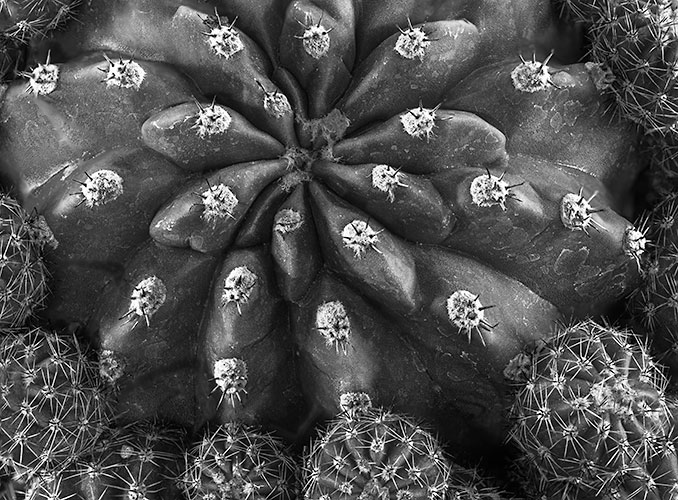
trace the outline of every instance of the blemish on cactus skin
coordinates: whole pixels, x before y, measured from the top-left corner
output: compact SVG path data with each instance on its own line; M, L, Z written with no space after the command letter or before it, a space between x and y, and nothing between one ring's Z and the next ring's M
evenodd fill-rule
M584 231L587 235L589 227L595 227L596 221L593 221L592 214L602 211L604 209L593 209L590 203L597 193L597 192L587 199L582 195L582 188L578 194L568 193L562 198L560 206L560 215L563 225L567 228L573 230L579 230Z
M230 188L222 183L212 186L200 194L203 211L200 218L209 223L213 223L220 219L229 218L234 218L233 213L239 201L237 197Z
M390 202L394 202L395 198L395 190L398 186L403 187L408 187L406 184L402 183L403 174L396 169L387 165L376 165L371 172L371 176L372 186L380 191L385 192Z
M218 56L228 60L236 54L244 49L244 45L238 32L234 29L235 19L228 25L222 25L220 17L216 16L210 16L202 21L211 30L204 34L207 38L207 42L212 52Z
M408 27L405 31L402 28L398 27L401 33L395 43L394 50L401 56L406 59L411 59L419 58L422 62L426 52L426 49L430 46L431 42L427 35L421 27L414 28L408 18Z
M435 120L438 107L432 108L424 108L421 104L418 108L414 108L409 110L400 116L400 121L404 130L409 136L421 139L425 137L428 143L433 133L433 129L435 126Z
M101 169L91 174L86 174L87 179L81 183L80 193L83 197L83 202L90 208L98 207L113 201L123 194L123 181L120 175L113 171L105 169Z
M520 56L522 62L512 70L511 77L514 88L519 91L528 93L532 93L544 90L553 85L549 69L547 65L553 55L553 51L543 62L537 62L534 55L532 61L527 61Z
M304 221L300 213L292 209L283 209L277 215L274 227L275 231L281 234L288 234L296 230L302 226Z
M131 316L136 316L137 318L143 318L148 326L150 326L150 319L164 303L166 299L167 290L163 282L157 276L153 275L144 279L137 284L133 290L130 299L129 311L122 317Z
M222 307L234 301L239 314L242 314L241 306L247 303L258 281L258 276L245 266L241 266L233 269L226 278L224 282L221 298L221 303Z
M227 110L213 102L208 106L203 106L196 101L199 111L195 118L195 123L192 128L196 129L199 136L204 139L205 137L225 133L231 125L232 119Z
M116 61L112 60L105 56L109 68L100 68L106 75L103 81L109 87L115 87L139 90L142 83L145 77L145 70L137 63L130 59L125 59L121 58Z
M333 28L327 29L321 25L322 17L317 24L313 24L311 14L306 14L306 24L301 23L305 30L301 36L295 36L295 38L301 39L304 50L309 56L315 59L319 59L326 55L329 51L330 45L330 38L329 34Z
M477 331L484 346L486 344L482 335L482 329L491 330L495 325L490 325L485 319L485 310L494 306L483 306L479 299L479 295L476 295L466 290L458 290L449 296L446 302L446 307L447 315L451 323L459 329L461 333L465 333L470 344L473 331Z
M342 353L346 355L348 343L351 333L351 329L350 320L343 304L338 301L330 301L322 304L317 308L315 325L320 334L324 337L328 346L334 346L337 352L341 349Z
M378 236L379 232L372 229L366 221L354 220L343 228L341 235L345 247L353 251L356 258L361 258L369 247L378 253L382 253L375 246L378 241Z
M220 406L224 398L227 398L234 408L236 404L235 400L242 401L241 394L247 394L246 387L248 380L248 375L247 364L243 360L236 358L225 358L214 361L213 370L213 376L218 389L222 392L219 404Z

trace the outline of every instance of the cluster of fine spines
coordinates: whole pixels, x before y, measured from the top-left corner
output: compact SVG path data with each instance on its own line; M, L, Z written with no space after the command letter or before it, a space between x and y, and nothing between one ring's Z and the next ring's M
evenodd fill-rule
M410 419L381 409L367 408L358 412L343 413L313 440L305 457L302 478L303 498L310 500L328 500L332 498L360 499L369 498L396 498L400 500L429 499L433 500L446 498L450 479L450 463L437 439Z
M635 329L646 334L651 341L653 353L660 362L668 366L673 374L678 371L678 199L675 195L664 198L651 210L644 213L639 224L649 241L647 253L640 261L643 283L632 295L629 300L629 309Z
M182 460L181 441L183 432L152 422L141 422L128 426L113 430L99 441L94 447L67 468L60 470L44 470L31 481L26 491L26 500L62 500L74 498L81 500L170 500L182 498L177 482Z
M185 455L185 468L180 480L186 498L190 500L204 500L264 498L268 500L291 500L297 498L297 467L280 440L269 434L254 428L235 423L225 423L213 430L208 430L198 442L188 449Z
M27 213L18 202L6 194L1 194L0 199L0 327L14 327L23 326L29 317L42 306L47 292L46 281L47 271L42 258L44 247L54 245L53 235L42 217Z
M562 330L556 334L535 354L527 382L520 390L511 411L514 423L510 438L525 454L525 461L532 469L534 478L538 483L534 489L559 494L558 498L574 499L589 498L671 498L678 490L678 470L675 465L678 458L674 447L675 421L665 394L666 379L648 353L647 348L628 332L601 326L590 320Z
M0 81L6 76L17 70L18 60L21 54L22 47L26 45L33 39L44 37L52 31L63 27L73 16L81 0L0 0Z
M37 328L10 332L0 342L0 457L3 463L17 477L24 479L32 476L44 468L64 465L75 459L92 445L107 426L110 414L106 394L100 383L95 365L73 336L61 335Z

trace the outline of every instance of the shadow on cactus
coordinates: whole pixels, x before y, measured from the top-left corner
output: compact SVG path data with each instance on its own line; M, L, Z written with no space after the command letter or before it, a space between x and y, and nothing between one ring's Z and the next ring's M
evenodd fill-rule
M52 295L45 316L54 322L82 322L105 358L109 380L119 388L121 421L160 416L198 429L205 421L257 423L286 429L292 439L306 420L335 414L340 393L365 391L379 404L431 420L446 439L476 452L503 439L502 414L508 403L502 371L508 361L562 317L597 315L616 303L638 280L634 251L624 238L631 225L620 213L638 168L634 130L607 117L594 79L583 65L560 66L544 60L552 41L523 39L515 33L555 33L549 2L484 2L418 10L403 3L279 1L218 3L218 14L200 2L128 0L83 8L79 25L50 44L52 60L36 66L37 75L53 75L52 81L30 79L10 85L1 107L0 166L30 208L44 214L60 245L49 254Z

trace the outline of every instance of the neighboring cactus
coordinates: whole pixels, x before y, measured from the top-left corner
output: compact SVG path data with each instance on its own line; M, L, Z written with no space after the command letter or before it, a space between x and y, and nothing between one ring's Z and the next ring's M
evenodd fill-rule
M26 212L17 201L3 193L0 197L0 327L14 327L23 326L28 318L41 308L44 302L47 290L46 283L46 270L42 256L45 245L54 246L54 240L44 218Z
M7 76L14 76L18 69L23 49L32 39L45 37L53 30L61 28L72 18L81 0L0 0L0 81Z
M671 498L678 490L678 457L674 446L676 421L665 395L666 380L644 345L628 332L605 327L587 321L559 331L535 354L530 377L517 396L511 413L516 422L511 432L512 441L523 450L541 483L534 488L549 492L562 499L617 498L637 499L654 498Z
M302 479L303 497L309 500L324 500L332 498L359 499L369 498L418 499L436 500L446 498L446 493L450 487L450 462L436 438L409 419L380 409L365 409L348 417L345 413L331 422L313 441L305 457Z
M37 328L12 332L3 338L0 344L0 456L5 464L13 468L15 474L23 478L31 476L44 467L64 464L74 459L92 445L108 423L108 406L106 397L98 380L96 368L75 339L67 335L62 336Z
M64 470L44 471L29 483L25 493L25 500L178 500L182 498L177 479L181 467L182 457L181 442L182 432L166 428L155 423L141 422L114 431L96 444L93 450L89 450L74 463Z
M185 470L180 481L186 496L190 500L223 499L239 499L260 498L270 500L292 500L297 498L297 487L296 466L279 440L272 436L261 431L234 423L221 425L212 431L208 431L197 444L188 450L185 456Z

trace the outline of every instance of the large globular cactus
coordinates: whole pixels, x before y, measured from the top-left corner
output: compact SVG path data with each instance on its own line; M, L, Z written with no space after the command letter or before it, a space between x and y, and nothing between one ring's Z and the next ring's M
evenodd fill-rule
M640 280L636 261L642 253L625 203L639 167L635 129L606 117L597 74L581 64L562 65L547 56L557 43L555 19L548 1L413 2L331 1L200 2L189 0L124 0L83 6L77 26L45 45L52 58L40 60L26 79L9 85L1 104L0 168L28 209L44 214L59 244L46 258L53 277L46 317L56 323L80 322L101 352L105 377L118 388L121 420L159 416L196 428L207 421L269 424L294 435L309 415L334 415L342 392L368 392L376 404L430 419L447 439L475 453L504 439L503 414L508 402L502 369L524 346L537 340L562 318L604 314Z

